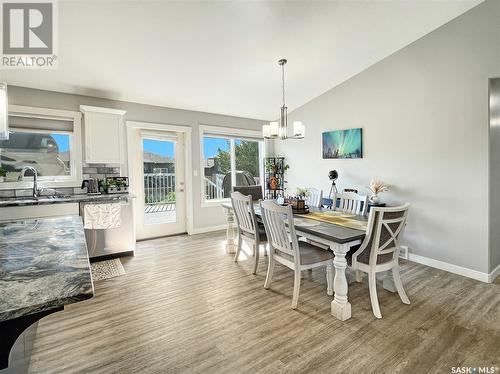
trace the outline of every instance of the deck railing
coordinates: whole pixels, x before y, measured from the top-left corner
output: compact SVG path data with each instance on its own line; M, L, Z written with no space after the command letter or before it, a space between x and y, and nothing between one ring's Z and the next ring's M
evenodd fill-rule
M175 202L175 173L144 173L144 180L145 202L147 204L153 204Z
M204 177L204 186L205 196L207 200L218 199L224 199L224 193L223 184L224 174L216 174L213 176L214 180Z

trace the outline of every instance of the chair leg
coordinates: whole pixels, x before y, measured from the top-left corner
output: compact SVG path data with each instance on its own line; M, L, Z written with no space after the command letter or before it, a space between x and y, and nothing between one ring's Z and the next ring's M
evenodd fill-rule
M355 282L362 283L362 276L361 272L362 271L356 270L355 276L356 276L355 280L357 281Z
M333 288L334 278L333 264L333 260L331 261L329 261L326 267L327 288L327 295L328 295L332 296L334 292Z
M408 304L410 304L410 301L403 287L400 276L399 268L399 264L397 262L395 266L392 270L392 273L394 281L394 284L401 299L403 303Z
M268 289L270 287L273 276L275 264L272 253L269 253L269 262L267 274L264 286L265 289Z
M259 261L260 250L260 246L255 243L254 242L255 254L255 261L253 274L255 275L257 272Z
M234 261L235 262L237 262L242 248L242 235L239 234L238 237L237 249L235 254Z
M301 271L297 269L294 273L294 285L292 301L292 309L296 309L297 307L299 296L301 280Z
M251 255L256 256L256 253L258 249L257 248L255 243L253 243L252 246L253 254Z
M373 313L374 314L376 318L382 318L382 317L379 306L377 293L376 286L376 273L374 272L370 272L368 277L369 285L369 289L371 302Z

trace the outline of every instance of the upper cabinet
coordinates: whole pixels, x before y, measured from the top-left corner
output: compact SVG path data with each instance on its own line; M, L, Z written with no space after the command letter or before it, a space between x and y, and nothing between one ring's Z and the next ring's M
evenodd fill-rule
M106 108L80 105L80 109L84 116L84 125L83 129L84 135L84 162L90 163L123 164L125 161L124 138L123 129L124 126L123 117L126 111Z

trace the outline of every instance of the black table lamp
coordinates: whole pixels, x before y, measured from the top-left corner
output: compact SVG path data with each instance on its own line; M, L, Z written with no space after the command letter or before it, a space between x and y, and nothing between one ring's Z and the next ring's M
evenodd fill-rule
M332 194L332 192L338 192L337 189L335 181L338 179L338 172L335 170L331 170L328 175L329 178L332 182L332 184L329 196L330 198Z

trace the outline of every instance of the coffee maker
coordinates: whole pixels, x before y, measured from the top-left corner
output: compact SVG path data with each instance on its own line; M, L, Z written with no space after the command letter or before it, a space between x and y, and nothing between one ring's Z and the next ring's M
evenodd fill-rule
M87 188L87 194L92 195L96 195L101 194L99 190L99 184L98 180L93 178L90 178L86 180L83 180L82 184L81 189L86 188Z

